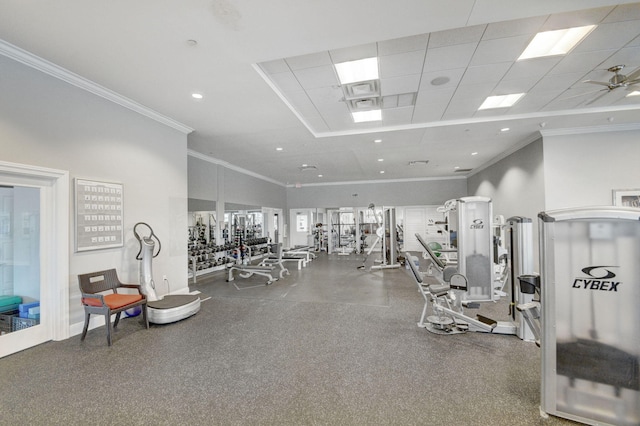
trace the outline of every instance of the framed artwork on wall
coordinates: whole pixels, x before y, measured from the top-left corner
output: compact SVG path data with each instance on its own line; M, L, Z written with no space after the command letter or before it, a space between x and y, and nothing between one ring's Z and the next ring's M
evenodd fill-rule
M625 190L613 190L613 205L618 206L640 208L640 189L629 189Z
M75 234L76 252L118 247L123 247L123 185L118 183L102 182L76 178L75 183Z

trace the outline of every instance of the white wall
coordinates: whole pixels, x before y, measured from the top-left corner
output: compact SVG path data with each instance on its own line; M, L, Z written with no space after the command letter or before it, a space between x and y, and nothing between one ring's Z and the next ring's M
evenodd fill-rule
M187 290L187 259L186 246L187 208L187 174L186 135L182 132L0 55L0 120L1 160L70 171L70 177L122 183L124 187L124 247L77 253L70 247L69 283L70 289L70 324L83 321L83 314L79 299L77 274L115 267L123 281L138 282L139 266L135 259L139 244L132 233L135 222L143 221L151 225L162 243L162 252L154 261L154 274L158 283L163 275L167 275L173 291ZM69 237L73 243L73 217L69 217L71 233ZM164 295L165 289L159 286L158 292ZM75 211L72 198L70 212Z
M503 215L505 219L515 216L526 217L532 219L534 240L533 249L534 264L537 269L538 251L537 239L538 231L538 213L545 210L545 182L546 176L543 161L543 140L538 139L485 169L468 178L469 195L486 196L492 199L494 216Z
M301 208L356 207L365 207L372 203L378 206L397 206L438 205L443 204L446 200L467 195L467 184L465 178L457 179L436 179L413 181L397 182L355 183L304 186L297 188L291 187L287 188L287 199L288 209Z
M550 135L544 137L544 164L546 208L550 210L563 208L612 204L612 191L616 189L640 189L640 173L638 164L640 157L640 128L627 130L623 127L612 126L608 132L566 135Z

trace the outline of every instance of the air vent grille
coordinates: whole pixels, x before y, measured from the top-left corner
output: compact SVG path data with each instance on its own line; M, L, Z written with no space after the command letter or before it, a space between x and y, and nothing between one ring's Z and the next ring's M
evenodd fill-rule
M456 168L455 173L464 173L472 171L474 169L457 169Z

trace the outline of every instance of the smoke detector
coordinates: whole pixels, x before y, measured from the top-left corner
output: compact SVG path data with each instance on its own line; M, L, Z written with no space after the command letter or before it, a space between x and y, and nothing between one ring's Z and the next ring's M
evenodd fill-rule
M413 161L409 161L408 164L409 166L420 165L424 165L428 164L429 160L415 160Z

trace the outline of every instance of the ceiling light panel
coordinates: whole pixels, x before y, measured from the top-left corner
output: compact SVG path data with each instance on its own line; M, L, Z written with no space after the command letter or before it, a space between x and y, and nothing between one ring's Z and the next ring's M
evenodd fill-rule
M378 121L382 120L381 110L377 109L378 110L362 111L358 111L352 112L352 115L354 123L360 123L365 122Z
M570 51L586 37L596 26L594 25L577 27L558 30L541 32L537 34L525 49L518 59L521 60L547 56L562 55L566 54Z
M524 93L517 93L519 94L514 94L495 96L489 96L478 109L479 110L489 109L496 108L504 108L513 106L518 100L524 96Z
M360 82L370 80L375 80L379 78L378 69L378 58L376 57L369 58L353 61L338 63L335 64L336 71L341 84L346 84Z

